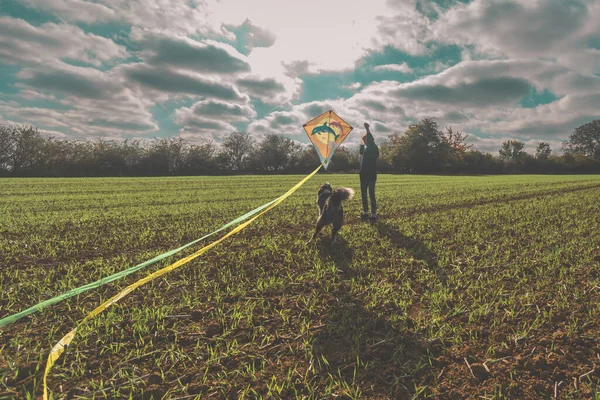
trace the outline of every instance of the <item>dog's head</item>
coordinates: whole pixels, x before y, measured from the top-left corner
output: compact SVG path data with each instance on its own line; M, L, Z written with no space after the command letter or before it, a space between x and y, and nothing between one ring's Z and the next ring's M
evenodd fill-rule
M333 191L333 189L331 185L327 182L326 182L320 186L318 192L318 196L326 192L329 192L330 195Z

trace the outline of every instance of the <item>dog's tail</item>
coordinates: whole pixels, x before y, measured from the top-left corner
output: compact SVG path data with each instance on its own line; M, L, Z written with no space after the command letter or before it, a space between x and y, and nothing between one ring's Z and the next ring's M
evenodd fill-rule
M339 204L343 201L349 200L352 199L355 193L353 189L351 188L338 188L333 191L333 192L330 198L333 203L335 204Z

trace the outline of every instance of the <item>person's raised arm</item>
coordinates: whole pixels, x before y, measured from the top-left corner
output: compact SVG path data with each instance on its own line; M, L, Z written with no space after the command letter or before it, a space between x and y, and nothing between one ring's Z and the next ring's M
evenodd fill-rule
M374 138L370 130L370 126L369 124L365 122L364 125L365 128L367 132L367 136L369 140L367 141L373 143L374 143Z

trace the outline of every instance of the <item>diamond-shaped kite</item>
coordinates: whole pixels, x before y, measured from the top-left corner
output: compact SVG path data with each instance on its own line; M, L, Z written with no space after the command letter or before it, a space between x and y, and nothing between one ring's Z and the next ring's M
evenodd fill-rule
M303 125L304 129L315 149L325 169L326 169L335 151L348 135L353 128L334 112L329 110L320 115Z

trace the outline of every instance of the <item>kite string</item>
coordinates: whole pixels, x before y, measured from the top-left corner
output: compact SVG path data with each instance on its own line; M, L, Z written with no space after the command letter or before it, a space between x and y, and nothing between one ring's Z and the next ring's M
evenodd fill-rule
M247 219L261 211L278 200L277 198L254 209L222 226L216 230L202 237L173 250L161 254L149 260L143 262L139 264L93 282L67 291L52 298L43 301L24 310L0 319L0 328L15 322L20 319L61 301L99 287L124 277L175 254L215 234Z
M151 281L176 269L206 252L221 242L239 232L249 225L255 220L284 201L288 197L292 194L317 173L323 165L321 164L310 174L304 178L297 184L260 213L238 226L228 233L219 239L207 245L196 252L180 260L141 279L122 290L114 296L101 304L87 315L79 324L59 340L49 353L43 377L43 400L48 400L47 379L49 371L63 353L66 346L70 344L76 335L78 328L91 319L132 292L139 287Z

